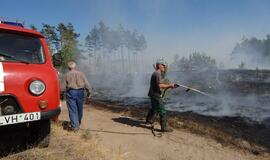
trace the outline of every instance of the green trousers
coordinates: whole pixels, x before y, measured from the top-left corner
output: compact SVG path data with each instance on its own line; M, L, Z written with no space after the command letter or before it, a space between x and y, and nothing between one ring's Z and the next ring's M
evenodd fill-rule
M152 97L150 98L151 100L151 108L148 113L146 118L146 122L152 124L153 124L157 116L158 113L160 117L160 122L162 126L162 123L166 123L166 114L165 105L163 99L159 97Z

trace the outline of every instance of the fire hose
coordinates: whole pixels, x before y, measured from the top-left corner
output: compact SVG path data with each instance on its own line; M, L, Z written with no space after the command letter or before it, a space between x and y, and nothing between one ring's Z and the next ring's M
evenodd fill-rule
M210 95L204 92L194 88L190 87L180 84L174 84L174 88L176 88L181 87L186 89L186 92L191 91L193 91L206 96L211 97ZM169 88L166 88L161 95L162 99L164 97L166 92Z

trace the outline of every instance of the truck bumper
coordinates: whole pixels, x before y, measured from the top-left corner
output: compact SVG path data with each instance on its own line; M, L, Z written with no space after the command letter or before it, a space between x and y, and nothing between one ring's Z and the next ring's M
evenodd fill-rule
M45 112L41 112L41 120L48 119L53 119L59 115L61 111L61 108L59 107L55 108L57 109L47 111Z

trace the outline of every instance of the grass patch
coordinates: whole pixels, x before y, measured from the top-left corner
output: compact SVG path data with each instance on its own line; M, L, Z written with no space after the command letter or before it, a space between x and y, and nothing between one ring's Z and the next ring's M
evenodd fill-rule
M51 140L48 148L36 148L30 149L20 153L15 154L11 154L8 156L3 158L3 160L57 160L61 159L70 160L123 160L127 159L127 154L122 151L121 147L117 148L118 149L112 150L108 149L101 145L99 138L91 134L90 130L82 130L76 133L64 131L61 126L56 124L52 124Z

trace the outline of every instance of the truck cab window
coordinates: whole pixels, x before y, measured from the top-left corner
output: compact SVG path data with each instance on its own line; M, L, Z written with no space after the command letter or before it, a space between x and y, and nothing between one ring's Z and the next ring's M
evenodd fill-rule
M0 31L0 61L13 61L11 62L21 61L29 63L35 63L39 64L41 63L45 63L45 59L44 52L42 45L39 38L30 36L17 34L11 33L5 33Z

